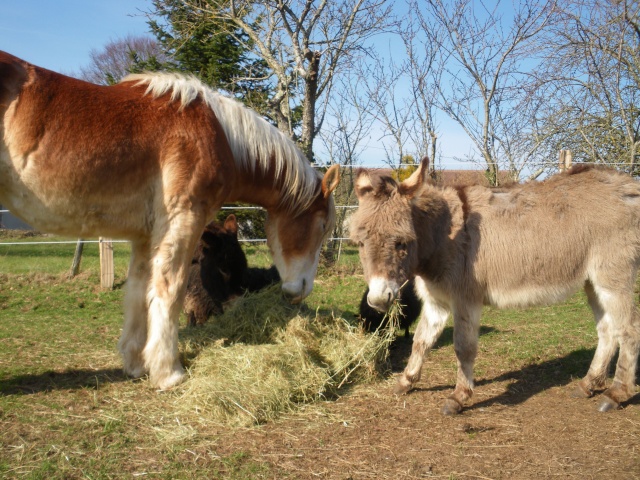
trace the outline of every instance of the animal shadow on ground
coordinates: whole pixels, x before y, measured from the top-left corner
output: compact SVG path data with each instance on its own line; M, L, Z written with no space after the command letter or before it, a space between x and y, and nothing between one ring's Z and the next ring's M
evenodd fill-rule
M89 369L74 369L61 372L49 371L38 374L30 374L15 376L8 379L0 380L0 395L4 396L9 395L28 395L57 390L61 390L92 389L97 390L101 384L131 381L131 379L124 374L122 368L114 368L112 369L101 369L97 370Z
M465 407L465 411L497 405L519 405L538 394L551 388L565 386L582 377L587 372L596 349L579 349L561 357L542 362L529 365L503 373L492 378L476 378L476 391L483 386L499 382L508 382L504 392L496 396L480 401L471 400L471 404ZM402 371L411 352L412 342L403 338L398 337L392 346L390 358L393 372L398 373ZM429 386L428 375L423 375L420 385L412 390L409 395L425 391L435 392L440 391L453 391L455 384ZM450 345L453 341L453 327L447 327L434 348ZM636 395L623 405L640 404L640 393ZM481 335L494 331L492 327L481 327ZM455 381L455 375L450 380ZM452 362L456 361L454 356ZM599 390L596 394L603 392Z
M407 337L397 336L390 346L390 354L389 359L392 373L399 373L403 371L411 354L413 339L412 335ZM453 327L450 326L445 328L432 350L453 344ZM481 326L479 333L481 336L498 331L493 327L485 326Z

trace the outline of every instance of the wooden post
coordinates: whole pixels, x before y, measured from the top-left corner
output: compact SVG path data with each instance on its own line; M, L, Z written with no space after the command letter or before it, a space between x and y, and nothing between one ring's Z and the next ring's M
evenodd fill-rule
M559 155L559 169L561 172L567 170L571 167L572 163L572 154L570 150L560 150Z
M114 284L114 271L113 248L113 244L111 240L100 237L99 241L100 263L100 269L101 287L107 289L112 289Z
M83 249L84 243L83 239L78 239L71 268L68 277L70 279L76 276L79 272Z

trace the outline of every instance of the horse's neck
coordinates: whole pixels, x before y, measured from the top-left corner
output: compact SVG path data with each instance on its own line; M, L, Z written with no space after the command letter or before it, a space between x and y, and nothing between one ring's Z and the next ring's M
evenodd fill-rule
M283 191L282 182L275 179L272 171L263 172L258 169L252 172L244 169L239 169L236 173L236 179L233 187L227 199L227 202L238 202L247 203L260 206L268 210L278 207L282 203Z

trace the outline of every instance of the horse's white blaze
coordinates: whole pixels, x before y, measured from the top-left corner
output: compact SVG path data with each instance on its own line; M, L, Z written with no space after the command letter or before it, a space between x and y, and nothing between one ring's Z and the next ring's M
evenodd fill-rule
M301 256L285 258L279 237L275 236L274 238L268 238L273 260L282 281L282 292L289 298L292 303L299 303L310 294L313 288L314 280L319 261L320 249L318 248L313 256Z

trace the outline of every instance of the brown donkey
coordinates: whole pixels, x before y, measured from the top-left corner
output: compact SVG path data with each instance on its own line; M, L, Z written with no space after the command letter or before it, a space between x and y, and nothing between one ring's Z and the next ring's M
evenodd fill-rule
M541 182L534 182L499 190L476 186L440 189L427 181L427 159L408 180L398 183L389 177L374 175L360 169L355 185L360 207L352 219L351 236L359 244L360 256L369 288L368 303L380 310L387 310L405 280L416 276L416 291L425 304L414 337L411 357L397 384L396 393L407 393L419 379L424 356L440 336L451 311L454 319L454 347L458 363L457 383L454 392L444 403L443 414L459 413L473 391L473 367L477 351L480 315L483 303L499 307L521 307L561 302L583 286L595 317L599 341L589 372L578 384L575 394L586 397L604 385L611 360L619 346L619 356L614 380L599 406L601 412L613 409L634 396L636 367L640 346L640 320L634 299L634 287L640 260L640 184L627 175L609 169L579 166Z

